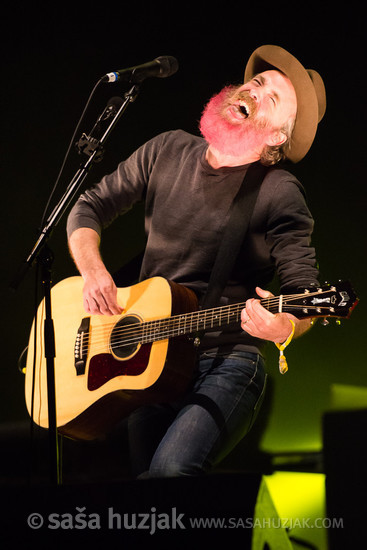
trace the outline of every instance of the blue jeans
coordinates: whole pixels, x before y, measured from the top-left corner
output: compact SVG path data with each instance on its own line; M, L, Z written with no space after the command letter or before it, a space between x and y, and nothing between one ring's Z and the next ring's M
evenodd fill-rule
M253 423L261 403L265 388L266 376L262 357L256 354L241 352L234 352L224 355L202 353L199 359L197 371L191 389L182 401L176 403L144 406L129 416L129 442L132 465L135 475L139 477L156 477L193 476L206 473L232 450L249 430Z

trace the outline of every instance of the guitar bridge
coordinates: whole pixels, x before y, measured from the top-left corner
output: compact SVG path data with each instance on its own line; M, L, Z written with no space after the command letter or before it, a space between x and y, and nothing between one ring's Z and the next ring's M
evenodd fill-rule
M88 353L89 343L90 316L82 319L77 335L74 348L74 363L76 371L77 376L85 374L86 362L87 357Z

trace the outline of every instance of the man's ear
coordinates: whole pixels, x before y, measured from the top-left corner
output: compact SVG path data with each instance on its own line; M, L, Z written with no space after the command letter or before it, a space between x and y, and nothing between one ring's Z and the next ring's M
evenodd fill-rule
M286 142L287 141L287 137L285 133L279 130L275 130L269 137L266 142L268 146L272 146L272 147L276 146L280 146Z

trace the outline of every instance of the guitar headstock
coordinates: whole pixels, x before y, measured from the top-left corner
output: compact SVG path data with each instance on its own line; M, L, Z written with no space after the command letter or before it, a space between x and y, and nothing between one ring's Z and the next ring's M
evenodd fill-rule
M358 304L358 299L349 281L340 281L335 284L326 284L320 287L312 287L304 289L304 294L287 295L284 299L284 305L283 310L293 314L296 318L323 317L329 317L348 318L354 308Z

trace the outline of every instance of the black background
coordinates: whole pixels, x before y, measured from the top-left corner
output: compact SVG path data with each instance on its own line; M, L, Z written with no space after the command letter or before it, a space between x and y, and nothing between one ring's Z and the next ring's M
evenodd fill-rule
M24 403L23 376L18 370L17 359L26 345L33 316L34 270L29 273L15 293L8 287L18 267L33 247L42 215L75 126L95 83L104 73L152 60L161 55L173 55L179 60L179 71L171 78L145 80L138 98L129 108L110 138L103 163L95 166L84 187L90 185L149 138L165 130L179 128L195 133L204 103L225 84L241 82L248 57L261 44L277 44L291 51L306 67L317 69L324 78L329 104L314 144L306 159L292 168L306 188L309 204L316 221L313 243L316 247L323 280L351 279L361 301L351 318L339 327L332 323L327 329L319 326L289 349L290 372L283 378L277 373L276 354L270 350L269 371L274 380L273 407L263 445L269 450L315 449L321 445L321 415L328 408L332 384L366 385L366 363L364 350L366 255L366 184L365 180L366 72L363 18L358 5L348 4L342 12L333 4L302 2L277 5L229 2L217 4L198 2L192 6L182 3L137 2L131 6L95 3L52 4L10 7L2 17L2 101L1 190L3 207L1 290L2 316L2 344L0 422L7 425L28 419ZM107 230L103 242L103 254L109 268L114 271L133 255L142 243L141 212L138 208ZM55 230L49 243L54 253L53 282L77 273L67 251L64 217ZM120 84L105 84L95 95L82 131L89 131L110 97L123 94L125 90ZM73 152L56 196L62 192L79 166L78 155Z

